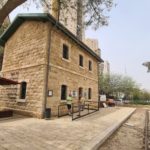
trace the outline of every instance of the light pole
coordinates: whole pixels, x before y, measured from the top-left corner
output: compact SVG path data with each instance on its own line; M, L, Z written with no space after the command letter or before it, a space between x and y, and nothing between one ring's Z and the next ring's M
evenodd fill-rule
M150 62L144 62L142 65L148 68L147 72L150 72Z

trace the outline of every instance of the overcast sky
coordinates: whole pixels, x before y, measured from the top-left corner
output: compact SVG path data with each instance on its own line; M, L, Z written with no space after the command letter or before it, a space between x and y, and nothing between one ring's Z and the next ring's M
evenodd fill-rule
M118 6L111 11L110 15L110 19L109 26L107 27L102 28L96 32L90 31L87 32L87 35L91 37L96 37L99 39L101 50L102 48L102 57L103 59L107 59L110 63L112 72L117 73L125 74L125 73L130 76L134 79L140 84L142 85L142 87L150 90L150 73L147 73L147 69L143 66L142 67L142 63L146 61L150 61L150 0L117 0Z
M104 27L96 31L88 29L86 33L86 37L96 38L99 40L101 51L102 49L102 59L110 61L111 72L125 74L130 76L140 84L142 88L146 88L146 89L150 90L150 73L147 73L147 69L141 64L146 61L150 61L150 0L115 0L118 4L117 7L113 8L110 14L109 27ZM31 5L31 9L27 10L28 9L18 8L10 15L12 19L17 13L26 12L42 12L42 9L36 9L35 5Z

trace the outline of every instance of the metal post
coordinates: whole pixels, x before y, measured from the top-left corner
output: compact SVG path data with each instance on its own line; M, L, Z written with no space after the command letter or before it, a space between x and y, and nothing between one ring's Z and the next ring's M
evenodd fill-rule
M58 107L58 118L59 116L59 105Z
M80 104L78 104L79 115L80 117Z
M146 111L145 116L145 150L148 150L147 142L148 140L147 141L148 135L148 111Z
M72 121L73 119L74 110L73 107L74 107L72 102Z

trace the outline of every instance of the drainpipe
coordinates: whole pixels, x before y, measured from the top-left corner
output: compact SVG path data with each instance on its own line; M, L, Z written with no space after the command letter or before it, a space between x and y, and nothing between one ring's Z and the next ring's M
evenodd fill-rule
M98 104L99 106L98 107L100 108L100 94L99 96L100 92L99 94L100 90L100 84L99 86L100 82L99 84L100 76L100 70L99 72L100 67L100 63L97 63L97 66L98 70L97 68L98 74Z
M49 31L48 30L48 35L46 36L48 36L47 40L48 38L47 43L47 54L46 52L47 58L46 63L45 78L45 84L44 88L45 86L44 93L44 100L43 105L42 116L43 114L42 118L45 118L45 114L47 102L47 98L48 94L47 96L48 92L48 83L49 69L49 64L50 60L48 59L50 59L50 55L51 41L51 37L52 31L50 27L49 29L49 24L48 22L47 27Z
M48 27L49 32L48 33L47 49L47 64L45 74L45 87L44 91L45 95L43 105L43 109L42 111L43 115L43 119L45 116L46 106L47 104L48 90L49 74L49 70L50 66L49 68L50 60L50 56L51 44L52 36L52 32L57 25L57 24L59 20L60 12L59 8L60 10L60 0L51 0L51 3L52 7L51 12L52 16L56 19L55 25L53 25L50 29L49 24L47 25Z
M43 105L43 112L42 110L43 114L42 118L46 117L45 116L46 107L47 103L48 91L49 75L49 71L50 65L49 66L50 62L50 55L51 45L52 37L52 33L54 29L57 25L58 21L56 21L56 23L50 28L48 23L47 27L48 26L49 33L48 31L48 37L47 46L48 44L47 49L47 62L45 74L45 87L44 91L45 93Z
M77 35L78 39L82 41L83 39L83 1L81 0L77 0Z

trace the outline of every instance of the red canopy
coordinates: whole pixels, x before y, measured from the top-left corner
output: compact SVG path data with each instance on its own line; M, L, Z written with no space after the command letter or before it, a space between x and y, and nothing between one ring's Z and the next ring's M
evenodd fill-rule
M12 85L21 84L19 82L11 80L12 79L8 79L1 77L0 78L0 85Z

